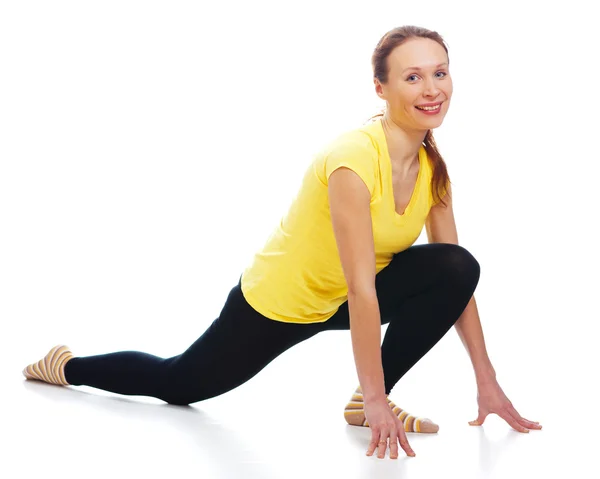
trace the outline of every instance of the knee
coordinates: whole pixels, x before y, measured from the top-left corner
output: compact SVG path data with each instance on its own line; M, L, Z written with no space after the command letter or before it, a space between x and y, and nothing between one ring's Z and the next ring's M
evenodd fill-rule
M187 398L171 397L167 397L162 399L170 405L184 406L187 406L195 402Z
M171 405L186 406L212 397L200 383L192 377L178 378L171 377L164 383L159 395L156 396L162 400Z
M457 281L474 291L479 281L480 275L480 264L470 252L462 246L453 244L445 244L446 251L445 258L450 271L452 281Z
M175 387L171 387L162 391L159 397L162 400L171 405L183 406L187 406L202 399L202 397L200 396L188 386L187 388Z
M165 370L163 377L159 384L157 397L163 401L171 405L186 406L194 402L198 401L198 395L193 383L192 379L188 377L179 370L172 366Z

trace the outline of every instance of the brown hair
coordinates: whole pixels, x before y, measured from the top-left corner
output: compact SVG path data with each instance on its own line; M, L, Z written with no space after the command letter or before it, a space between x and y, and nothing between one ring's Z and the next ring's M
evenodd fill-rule
M423 28L409 25L395 28L386 33L379 41L372 55L372 60L373 76L379 80L383 84L387 83L389 70L388 57L394 49L408 40L414 38L425 38L433 40L440 44L448 55L448 49L442 37L436 32ZM442 199L446 191L446 188L450 180L445 162L437 148L433 135L432 130L428 130L424 140L424 145L431 164L433 172L431 186L433 197L436 203L440 201L447 207L446 203ZM385 108L381 112L371 117L368 121L384 115Z

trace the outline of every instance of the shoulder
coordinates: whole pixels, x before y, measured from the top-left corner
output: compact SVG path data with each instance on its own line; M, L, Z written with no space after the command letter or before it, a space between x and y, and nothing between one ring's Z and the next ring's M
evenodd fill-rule
M344 133L340 135L325 148L318 165L317 172L323 183L327 185L330 177L332 173L342 167L351 170L359 176L366 185L371 195L374 194L380 173L379 172L379 150L372 136L361 128L358 128Z
M379 153L379 148L375 137L369 129L364 127L360 127L342 133L335 138L325 147L325 155L339 153L348 154L352 153L373 155Z

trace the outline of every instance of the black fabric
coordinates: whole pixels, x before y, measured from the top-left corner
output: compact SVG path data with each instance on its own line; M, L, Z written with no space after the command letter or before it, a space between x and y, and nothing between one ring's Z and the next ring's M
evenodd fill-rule
M239 282L230 292L220 315L196 341L182 354L169 358L162 358L141 352L127 351L70 359L65 368L65 376L70 385L85 385L125 395L141 395L155 397L171 404L185 405L220 395L235 388L254 376L279 355L291 347L323 331L334 330L349 330L350 325L347 301L327 322L308 324L283 323L266 318L254 310L245 300ZM480 267L474 257L462 246L442 243L432 243L413 246L395 255L391 263L376 275L376 286L382 324L389 324L381 346L386 393L390 392L399 379L445 335L458 319L470 300L479 281Z

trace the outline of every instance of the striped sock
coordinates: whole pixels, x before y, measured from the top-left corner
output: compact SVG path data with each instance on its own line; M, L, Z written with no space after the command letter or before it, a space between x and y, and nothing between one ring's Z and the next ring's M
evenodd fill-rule
M437 433L440 427L430 419L415 416L410 414L394 404L388 397L387 399L390 406L394 412L403 423L406 432L427 433ZM363 426L368 427L368 422L365 417L362 390L360 386L355 391L350 401L345 407L344 416L348 424L358 426Z
M45 382L64 386L68 385L64 375L64 365L74 356L67 346L59 345L51 349L45 357L37 362L29 365L23 370L23 374L27 379L45 381Z

